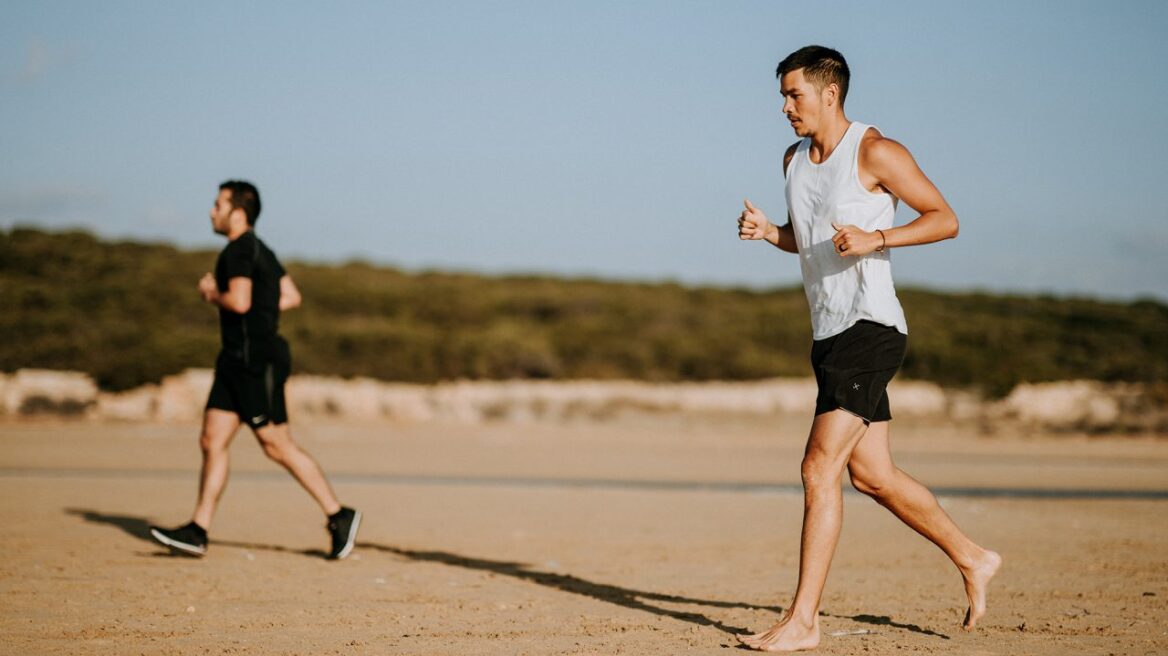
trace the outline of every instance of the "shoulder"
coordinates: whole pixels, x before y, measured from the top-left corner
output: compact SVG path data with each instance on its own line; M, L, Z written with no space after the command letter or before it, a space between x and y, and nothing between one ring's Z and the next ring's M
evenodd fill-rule
M250 262L254 260L257 250L257 246L262 247L262 242L260 242L253 232L249 231L228 243L221 253L221 258L233 261Z
M249 245L261 251L268 251L270 250L267 244L254 233L254 231L249 231Z
M785 175L789 167L790 163L793 159L802 141L797 141L786 149L783 161L783 170Z
M883 136L876 128L868 127L862 137L858 155L860 164L865 170L878 174L882 172L890 172L904 166L915 166L914 161L908 149L896 140Z
M254 258L260 254L268 250L266 245L253 230L250 230L237 240L240 244L240 248L251 257Z
M263 258L268 260L274 264L277 270L283 271L282 265L280 263L275 251L264 242L257 237L256 241L258 245L258 250L262 255Z
M252 248L259 238L255 235L254 231L248 230L233 240L229 242L225 250L228 249L235 249Z
M276 257L274 250L265 242L257 238L256 240L260 251L274 258Z
M246 250L252 248L252 241L253 237L251 232L247 232L233 240L229 241L222 251L223 255L231 256L238 253L242 253Z

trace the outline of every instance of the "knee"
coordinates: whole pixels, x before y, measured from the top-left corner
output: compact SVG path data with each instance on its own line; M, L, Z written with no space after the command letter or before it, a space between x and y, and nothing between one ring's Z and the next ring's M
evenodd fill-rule
M218 454L226 451L225 442L221 437L210 432L205 431L201 433L199 442L201 450L205 456Z
M888 493L892 486L892 475L888 473L879 473L851 467L849 471L851 483L856 490L861 493L878 500L885 497Z
M816 454L809 454L804 457L801 467L801 476L803 485L805 489L817 489L825 485L830 483L833 479L838 480L831 472L831 465L827 458L821 456Z
M284 463L288 458L295 447L290 438L285 435L278 434L272 435L259 436L259 440L266 456L277 463Z
M262 444L263 451L268 458L278 463L282 463L286 459L287 453L287 447L279 441L273 440L264 440Z

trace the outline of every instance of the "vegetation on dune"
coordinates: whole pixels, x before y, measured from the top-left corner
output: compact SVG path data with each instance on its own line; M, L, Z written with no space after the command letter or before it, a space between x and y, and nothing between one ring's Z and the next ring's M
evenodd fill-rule
M805 299L800 287L761 291L534 277L487 277L463 274L411 273L359 263L332 266L284 262L304 293L304 306L282 317L282 331L293 345L296 372L418 382L455 379L578 378L665 381L737 380L809 375L810 331ZM107 390L124 390L191 367L210 367L218 348L217 313L199 300L194 284L214 263L215 253L184 251L166 245L104 242L84 232L50 232L19 228L0 233L0 372L35 367L87 371ZM1079 299L941 293L906 288L900 295L911 327L910 348L902 375L950 386L970 386L998 396L1019 383L1081 378L1159 383L1168 382L1168 305L1150 301L1123 303Z

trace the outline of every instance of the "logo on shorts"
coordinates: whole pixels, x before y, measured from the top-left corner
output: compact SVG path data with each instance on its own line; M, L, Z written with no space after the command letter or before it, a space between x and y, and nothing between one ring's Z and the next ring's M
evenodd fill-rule
M860 388L861 387L859 383L853 383L852 387L853 389L858 391Z
M255 424L259 424L263 422L266 418L266 417L266 415L262 415L262 414L252 418L252 423Z

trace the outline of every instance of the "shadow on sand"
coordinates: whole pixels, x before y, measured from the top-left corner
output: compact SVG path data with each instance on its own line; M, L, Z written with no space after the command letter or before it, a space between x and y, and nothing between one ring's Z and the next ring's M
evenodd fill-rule
M729 609L763 610L781 614L784 608L776 606L762 606L748 603L698 599L675 595L644 591L591 581L567 574L535 570L523 563L476 558L437 550L415 550L368 542L357 542L357 548L390 554L416 562L431 562L470 570L490 572L624 607L699 625L712 627L731 635L747 633L747 628L728 625L699 613L674 610L652 605L646 602L684 604ZM114 526L134 538L156 545L149 532L150 522L141 517L103 513L91 510L68 508L65 512L92 523ZM821 616L851 620L860 623L894 628L948 640L948 636L915 625L896 622L889 617L863 614L851 616L820 612ZM276 545L232 541L212 540L212 544L228 547L322 557L326 555L322 550L298 550Z
M940 638L944 640L952 639L947 635L923 628L918 625L902 623L894 621L889 616L878 616L865 614L853 615L839 615L820 611L819 615L822 617L831 617L851 620L860 623L894 628L929 636Z
M65 512L83 519L89 522L117 527L127 534L165 551L161 551L152 555L173 555L187 557L186 554L171 552L153 539L149 532L150 522L141 517L103 513L91 510L68 508ZM273 545L224 540L209 540L210 544L235 548L268 551L324 558L328 555L325 551L317 549L302 550Z
M413 561L431 562L478 571L485 571L515 578L558 590L591 598L624 607L699 625L712 627L732 635L748 632L746 628L728 625L699 613L674 610L651 605L647 601L705 606L716 608L735 608L781 612L782 608L761 606L744 603L709 600L631 589L603 583L597 583L571 575L535 570L522 563L475 558L441 551L408 549L359 541L356 547L390 553Z

